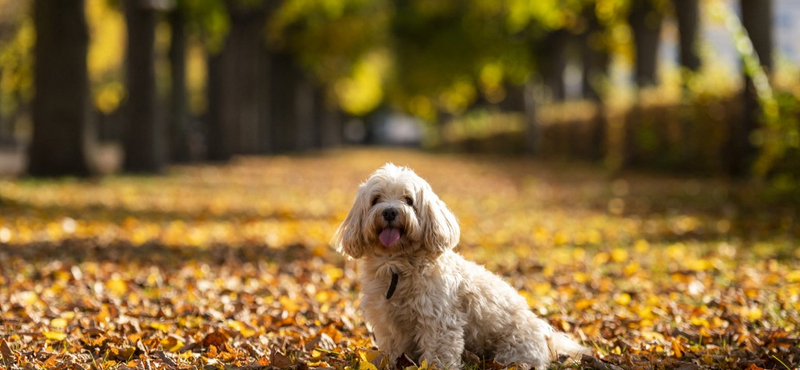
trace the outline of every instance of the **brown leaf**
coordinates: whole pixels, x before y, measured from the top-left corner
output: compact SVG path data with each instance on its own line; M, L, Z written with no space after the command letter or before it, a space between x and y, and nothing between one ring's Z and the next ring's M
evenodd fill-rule
M320 334L316 336L306 343L305 348L308 351L310 351L318 348L326 350L332 350L336 348L336 344L331 337L324 333L320 333Z
M16 355L15 353L8 345L4 340L0 339L0 353L2 353L3 358L6 363L9 364L16 364Z
M581 366L589 369L600 370L622 370L622 368L618 366L592 356L587 355L583 355L581 359Z
M44 367L50 369L54 368L58 362L58 356L56 355L52 355L41 365Z
M403 370L408 367L413 366L417 366L414 362L409 356L404 353L401 356L396 359L395 364L395 369L398 370Z
M205 347L209 347L214 346L219 347L226 343L229 338L224 332L220 331L214 331L214 332L207 334L203 339L201 343Z
M270 357L270 361L271 365L282 369L287 368L293 365L292 360L287 356L281 352L276 350L277 351L273 351Z
M241 348L245 349L252 357L258 359L263 358L264 355L263 352L256 348L249 342L244 342L241 346Z
M177 368L177 364L172 360L162 351L158 351L151 354L153 355L159 359L170 369L175 369Z
M480 357L468 350L464 350L462 354L462 360L468 365L474 365L476 366L481 365L482 362Z

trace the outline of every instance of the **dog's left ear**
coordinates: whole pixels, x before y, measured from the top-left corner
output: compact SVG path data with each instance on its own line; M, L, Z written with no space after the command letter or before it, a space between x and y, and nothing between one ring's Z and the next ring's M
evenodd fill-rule
M455 216L430 188L426 183L420 193L420 197L422 201L420 212L420 220L423 232L423 240L426 248L438 254L454 248L458 244L460 237L460 228Z

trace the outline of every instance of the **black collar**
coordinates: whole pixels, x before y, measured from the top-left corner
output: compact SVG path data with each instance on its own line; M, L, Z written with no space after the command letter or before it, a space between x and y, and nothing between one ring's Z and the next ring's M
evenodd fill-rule
M392 277L390 285L386 295L386 299L390 299L394 293L397 286L399 276L397 272L392 272Z

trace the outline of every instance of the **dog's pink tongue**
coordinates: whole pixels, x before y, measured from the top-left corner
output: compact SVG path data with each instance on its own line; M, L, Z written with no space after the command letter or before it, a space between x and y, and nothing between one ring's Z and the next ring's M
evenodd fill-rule
M379 236L380 241L384 246L388 247L394 244L400 237L400 230L395 228L385 228Z

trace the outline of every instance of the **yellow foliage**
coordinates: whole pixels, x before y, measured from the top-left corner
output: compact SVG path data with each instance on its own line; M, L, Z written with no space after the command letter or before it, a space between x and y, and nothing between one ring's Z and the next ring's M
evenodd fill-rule
M67 335L66 333L55 331L45 331L41 333L43 334L46 339L53 341L60 341L66 339Z
M389 67L389 59L386 51L374 51L357 62L354 66L352 76L338 81L335 86L335 90L338 97L339 103L343 110L354 115L363 115L373 110L377 105L383 101L383 81Z
M90 40L87 61L89 76L92 83L92 93L94 105L105 114L115 110L122 100L125 92L121 80L121 70L125 53L126 37L126 29L123 15L116 9L109 6L109 2L105 0L87 0L85 6L90 36Z

